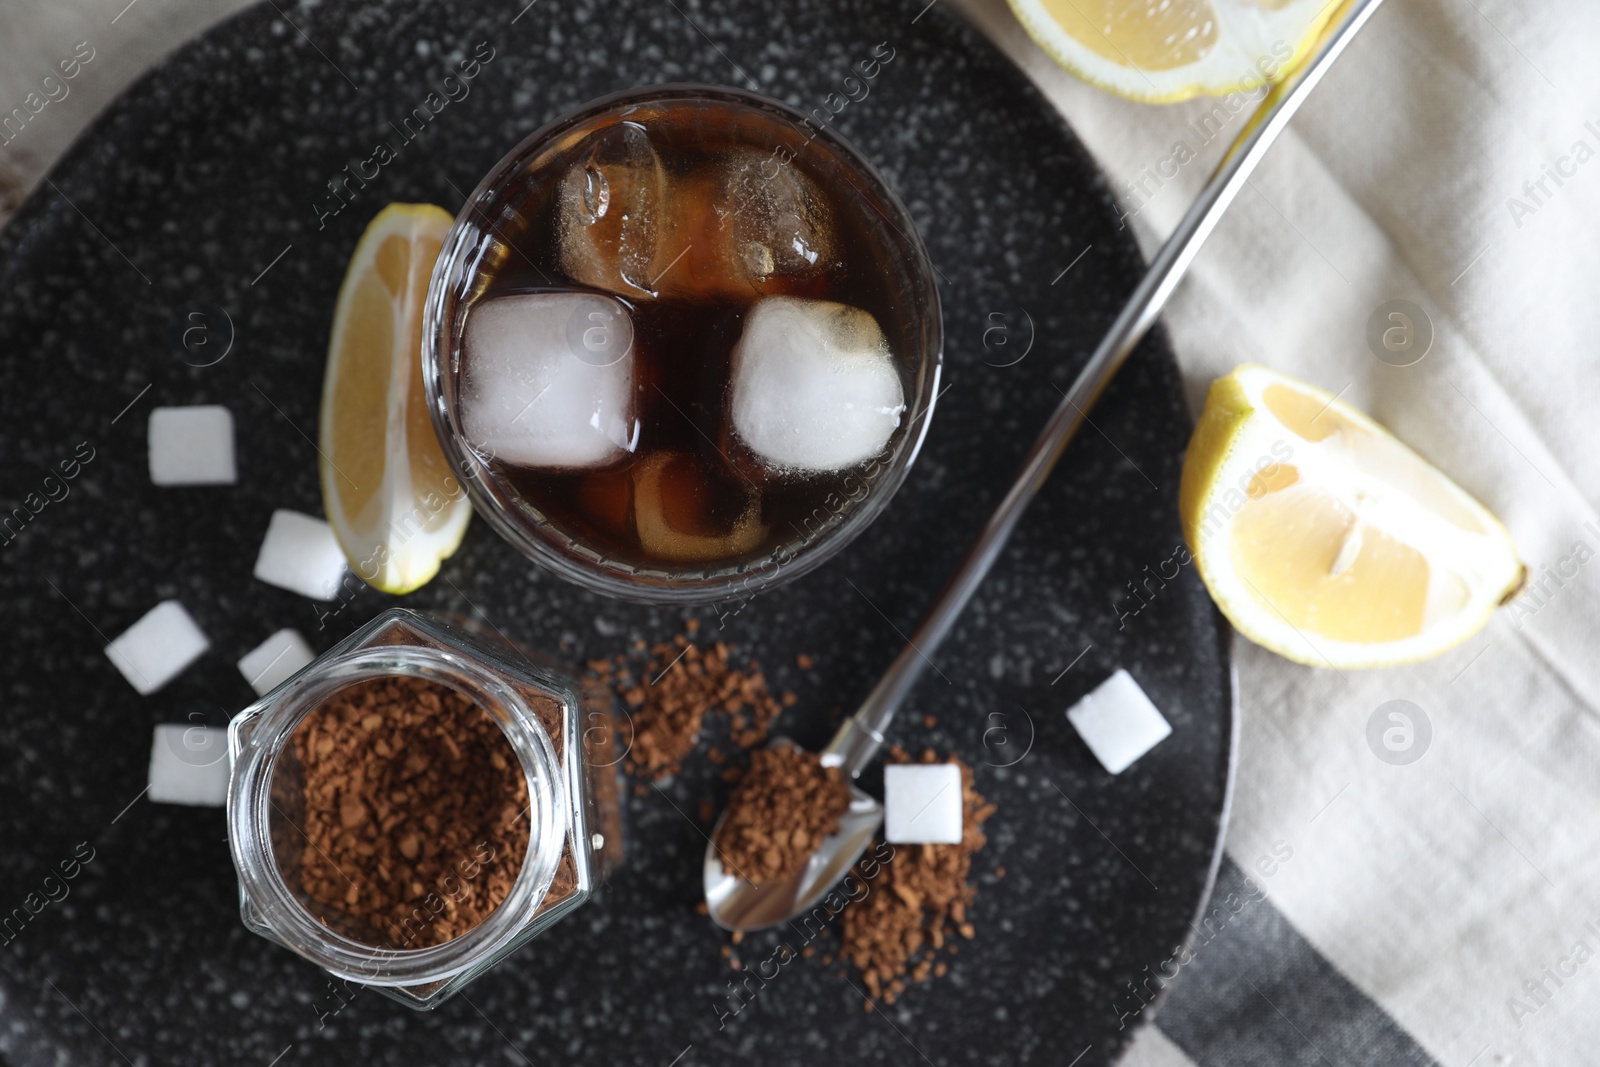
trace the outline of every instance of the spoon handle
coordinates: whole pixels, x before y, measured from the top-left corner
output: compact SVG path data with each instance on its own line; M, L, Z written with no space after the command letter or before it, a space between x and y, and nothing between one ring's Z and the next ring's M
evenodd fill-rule
M1142 280L1030 449L1016 478L937 597L931 609L862 705L841 727L823 753L825 763L841 766L853 778L870 763L883 743L888 724L1006 544L1018 521L1104 389L1157 318L1208 236L1290 118L1382 0L1347 0L1323 30L1316 56L1270 90L1228 150L1196 200L1159 251Z

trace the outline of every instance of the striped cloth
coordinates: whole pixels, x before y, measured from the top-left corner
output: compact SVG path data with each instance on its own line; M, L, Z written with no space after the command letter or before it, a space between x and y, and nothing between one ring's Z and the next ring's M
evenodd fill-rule
M1375 416L1505 519L1532 574L1529 589L1465 647L1418 667L1344 674L1295 666L1236 637L1243 723L1237 790L1220 883L1188 957L1152 968L1175 978L1125 1062L1132 1066L1338 1064L1550 1065L1600 1063L1600 522L1600 298L1600 67L1587 52L1600 38L1600 5L1585 0L1389 0L1317 90L1203 251L1167 315L1195 411L1211 378L1253 360L1316 383ZM1107 172L1147 253L1160 243L1192 200L1249 108L1213 100L1160 108L1127 103L1090 89L1055 67L1022 33L1001 0L957 0L1059 106ZM1421 306L1432 325L1432 345L1422 362L1402 369L1376 359L1365 338L1374 310L1397 298ZM1139 1006L1108 991L1105 1011Z

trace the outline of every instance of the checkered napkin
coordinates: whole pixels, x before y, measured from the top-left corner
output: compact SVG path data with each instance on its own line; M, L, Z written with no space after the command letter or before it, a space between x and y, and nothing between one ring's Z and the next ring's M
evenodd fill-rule
M1243 724L1238 779L1223 871L1194 945L1178 972L1126 1061L1130 1065L1600 1064L1600 431L1600 62L1600 5L1584 0L1389 0L1316 91L1206 246L1166 316L1196 411L1210 381L1243 361L1259 362L1320 385L1376 417L1505 519L1531 572L1530 588L1463 648L1413 668L1345 673L1296 666L1236 637ZM965 0L960 6L1028 71L1098 157L1147 253L1170 232L1250 106L1238 98L1154 108L1109 98L1059 70L1027 40L1000 0ZM1385 322L1393 300L1416 306L1427 354L1413 365L1369 343L1369 322Z

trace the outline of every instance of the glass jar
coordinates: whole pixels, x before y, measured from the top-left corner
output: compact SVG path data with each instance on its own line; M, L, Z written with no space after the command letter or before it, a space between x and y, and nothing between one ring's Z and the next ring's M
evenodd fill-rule
M228 729L232 769L227 806L230 847L239 877L242 919L248 928L314 962L338 978L368 986L412 1008L432 1009L521 945L588 900L622 860L618 771L611 694L601 686L582 687L570 676L497 638L488 638L442 620L401 608L380 615L233 719ZM446 685L488 713L502 731L522 770L528 796L528 848L506 898L478 924L448 941L422 948L399 947L341 910L315 900L302 889L298 874L305 838L302 766L291 742L301 721L336 693L359 682L399 675ZM473 877L480 857L465 856L420 900L413 919L424 925L439 913L453 876Z
M733 88L702 85L665 85L619 93L585 105L529 135L483 178L460 211L435 262L424 312L422 359L427 406L446 457L477 511L505 540L538 564L590 590L627 600L697 604L738 599L802 576L834 556L878 517L907 476L925 437L939 392L943 336L939 297L931 263L909 213L869 160L829 126L775 99ZM468 318L506 269L538 271L533 290L589 291L552 265L539 266L522 247L531 231L542 248L552 240L530 216L529 200L591 135L619 124L637 128L684 128L700 136L709 125L728 125L772 157L759 173L803 164L841 211L846 205L860 218L859 233L838 243L859 246L863 263L839 273L850 280L850 303L878 291L875 315L892 338L903 380L905 407L897 427L879 454L839 471L801 473L816 494L792 515L785 504L775 534L750 554L740 550L691 562L628 552L596 534L593 521L575 522L524 490L490 451L468 439L462 402L464 340ZM567 328L574 359L606 366L620 357L590 347L585 321ZM698 431L732 467L729 450L696 422ZM630 454L641 439L635 419ZM755 485L766 477L743 474L743 481Z

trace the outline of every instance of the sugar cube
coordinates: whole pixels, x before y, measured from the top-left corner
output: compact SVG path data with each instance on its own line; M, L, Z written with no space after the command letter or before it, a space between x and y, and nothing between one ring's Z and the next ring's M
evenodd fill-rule
M225 805L230 772L227 732L224 728L198 725L164 724L155 726L148 775L148 797L153 802L200 806L221 806Z
M885 817L885 837L888 842L898 844L957 844L962 840L963 822L963 803L960 768L952 763L939 764L885 764L884 769Z
M254 577L264 582L314 599L331 600L335 598L346 567L345 557L327 521L286 509L273 512L254 567Z
M234 484L237 480L235 461L233 418L228 408L218 405L153 408L148 421L148 462L152 484L162 486Z
M105 652L115 667L142 696L153 693L174 678L209 647L208 639L178 601L169 599L158 604L105 647Z
M1101 764L1112 774L1120 773L1171 733L1171 726L1129 673L1119 668L1111 677L1085 696L1067 712L1068 719Z
M315 655L302 636L292 628L284 628L274 633L238 661L239 670L258 696L266 694L312 661Z

